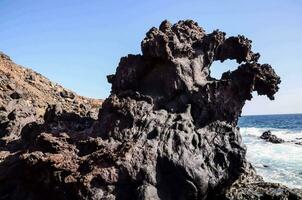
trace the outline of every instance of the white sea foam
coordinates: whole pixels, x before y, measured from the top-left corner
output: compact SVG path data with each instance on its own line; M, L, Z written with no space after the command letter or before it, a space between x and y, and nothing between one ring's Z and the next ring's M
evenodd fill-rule
M278 137L283 139L286 141L300 141L296 138L302 138L302 132L278 129L264 128L241 128L240 130L243 137L243 140L247 147L247 159L253 164L257 171L266 181L275 182L281 183L293 188L302 188L302 146L289 142L284 143L280 144L273 144L260 139L258 138L264 131L269 130Z
M277 137L289 142L292 141L301 141L302 143L302 131L298 131L285 129L265 128L246 127L242 127L244 128L240 128L240 131L243 136L249 136L260 137L264 131L270 130L272 134L276 135Z

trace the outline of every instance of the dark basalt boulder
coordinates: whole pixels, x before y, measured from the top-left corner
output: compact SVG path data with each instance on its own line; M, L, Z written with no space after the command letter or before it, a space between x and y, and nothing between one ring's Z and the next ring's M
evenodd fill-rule
M276 135L272 134L270 130L264 132L263 133L260 137L260 139L262 139L268 142L275 143L284 143L284 140L280 138L279 139Z
M10 153L0 164L0 199L117 199L124 200L160 199L164 200L223 199L252 199L248 196L255 193L253 199L297 199L302 196L285 187L265 183L245 158L246 149L241 139L237 122L246 100L251 100L253 91L272 99L277 91L280 80L270 65L257 63L260 54L251 52L251 41L243 36L227 37L225 33L218 30L208 34L194 21L188 20L179 22L173 25L165 21L158 28L152 28L142 42L142 55L131 55L121 58L115 74L107 77L112 86L111 94L103 103L97 121L74 114L62 111L59 107L48 107L43 123L32 122L26 125L21 132L21 140L10 143ZM213 62L218 61L222 62L227 59L233 59L240 64L236 70L224 73L219 81L210 76L210 67ZM272 188L277 188L281 195L275 193ZM81 128L76 128L78 123Z
M65 98L74 99L75 98L75 94L69 91L65 90L64 90L60 92L61 97Z

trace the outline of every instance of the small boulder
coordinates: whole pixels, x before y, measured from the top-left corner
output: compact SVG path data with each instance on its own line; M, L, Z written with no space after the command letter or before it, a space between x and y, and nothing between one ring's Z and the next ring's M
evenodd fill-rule
M60 96L64 98L74 99L75 98L75 94L69 91L65 90L64 90L60 92Z
M0 106L0 111L2 111L6 112L7 110L5 106Z
M0 58L3 59L7 60L11 60L9 56L5 55L4 53L0 51Z
M4 111L0 110L0 123L1 123L8 120L7 113Z
M13 110L13 111L9 113L7 117L8 117L9 120L15 120L17 116L16 110Z
M59 104L55 104L53 105L49 105L45 112L44 117L44 121L47 122L52 122L56 120L63 112L62 106Z
M277 137L276 135L272 134L270 130L263 132L263 134L259 137L262 139L268 142L275 143L282 143L285 141L282 139Z
M10 97L13 99L20 99L22 96L22 92L20 91L13 91L15 92L11 93Z
M7 88L10 90L15 90L16 87L14 83L9 83L8 85L7 83Z
M27 73L26 80L30 82L35 82L36 81L36 77L35 74L31 73L29 73L28 75Z

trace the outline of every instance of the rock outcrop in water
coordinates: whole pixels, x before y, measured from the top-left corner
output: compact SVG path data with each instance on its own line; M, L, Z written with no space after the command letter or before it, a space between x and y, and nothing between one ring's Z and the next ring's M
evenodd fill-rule
M282 143L286 142L282 139L277 137L276 135L272 134L270 130L263 132L261 136L260 135L260 139L262 139L268 142L279 144L277 143Z
M246 150L241 140L237 121L246 100L251 100L253 91L272 99L277 91L280 80L270 65L258 63L259 54L251 52L251 41L243 36L227 37L224 32L218 31L208 34L192 20L186 20L173 25L165 21L158 28L152 28L142 42L142 55L130 55L122 58L114 75L108 76L108 80L112 85L111 95L104 101L97 120L72 112L63 112L59 106L49 106L42 122L27 123L22 129L19 140L10 142L10 151L0 166L0 199L160 199L164 200L187 199L300 199L302 196L299 190L292 190L277 184L265 183L256 173L245 157ZM225 72L219 80L210 77L210 65L217 60L222 62L227 59L236 60L240 65L235 71Z

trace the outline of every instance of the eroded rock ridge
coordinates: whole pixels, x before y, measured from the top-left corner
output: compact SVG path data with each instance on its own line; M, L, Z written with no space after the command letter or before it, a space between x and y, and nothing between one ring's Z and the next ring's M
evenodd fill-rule
M0 165L0 197L4 199L156 199L168 200L189 199L301 199L301 193L297 190L292 190L277 184L265 183L245 158L246 149L241 139L237 122L246 100L251 100L253 90L273 101L280 79L270 65L257 63L260 55L251 51L251 41L243 36L227 37L225 33L217 30L208 34L194 21L188 20L179 22L173 25L166 20L157 28L151 28L142 42L142 55L131 55L121 58L115 74L107 77L112 86L111 94L103 103L97 120L74 113L64 112L57 106L49 106L45 114L43 123L28 123L23 127L19 140L10 143L11 149L8 155ZM222 62L228 59L235 60L239 65L236 70L223 73L220 79L211 78L211 63Z

